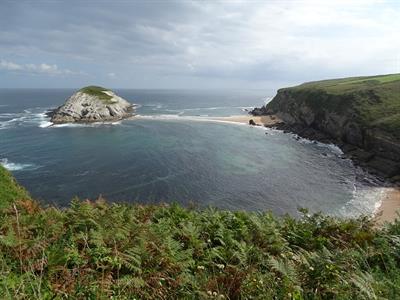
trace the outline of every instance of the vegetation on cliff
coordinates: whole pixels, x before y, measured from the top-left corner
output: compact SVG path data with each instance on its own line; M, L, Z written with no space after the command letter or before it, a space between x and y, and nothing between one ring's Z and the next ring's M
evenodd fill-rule
M306 213L299 220L289 216L278 218L269 213L232 212L212 209L198 210L184 208L178 205L142 205L108 204L101 199L94 202L73 200L70 207L62 210L52 207L44 208L30 198L0 166L2 174L0 187L8 187L1 192L0 227L0 299L60 299L64 298L93 299L295 299L393 299L400 297L400 221L395 222L380 229L375 228L370 219L342 220L317 214L310 216Z
M113 97L107 94L103 92L105 91L108 91L108 89L98 86L88 86L83 88L82 88L78 91L80 92L97 97L106 103L113 103L110 101L112 98Z
M293 96L299 99L304 99L309 106L317 111L325 109L341 114L347 111L351 111L355 119L366 129L373 128L378 128L400 139L400 74L392 74L386 75L359 77L354 77L338 79L318 81L305 83L295 87L281 89L280 92L291 92ZM271 102L270 107L273 108L275 103Z
M22 186L18 185L11 173L4 168L0 164L0 208L7 207L11 203L19 199L31 199L28 193Z

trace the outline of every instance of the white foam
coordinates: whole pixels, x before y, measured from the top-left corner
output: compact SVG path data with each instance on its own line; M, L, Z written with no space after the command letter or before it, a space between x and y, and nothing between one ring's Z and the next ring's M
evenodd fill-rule
M175 112L179 112L179 114L181 114L185 112L197 111L210 110L212 111L222 109L239 109L243 111L249 110L255 108L253 107L240 106L232 107L227 106L223 106L221 107L200 107L194 108L176 109L164 109L164 111Z
M53 124L52 122L48 121L44 121L40 123L39 126L41 128L47 128L52 126Z
M0 163L2 166L10 171L17 171L29 169L31 170L39 168L33 164L27 164L15 163L8 161L7 157L2 159L0 159Z
M299 142L305 144L314 144L320 147L327 148L332 152L338 155L342 155L344 154L342 150L336 145L331 143L324 143L313 140L307 139L308 138L303 138L299 136L296 134L288 133L290 134Z
M86 124L70 123L65 123L63 124L55 124L50 127L55 128L73 127L93 127L93 125L91 124Z
M19 126L23 126L27 124L38 124L39 127L43 127L45 123L49 121L49 119L46 114L47 110L43 112L43 111L35 113L32 111L43 110L43 108L36 108L32 109L26 109L22 112L16 113L4 113L0 114L0 119L8 119L8 120L0 122L0 129L5 129L14 128Z
M114 126L122 124L121 123L121 121L116 121L112 122L103 122L85 123L73 123L55 124L54 124L50 122L47 123L51 123L51 125L47 127L54 128L68 128L83 127L81 128L88 127L98 127L106 125L110 125Z
M0 122L0 129L7 129L17 126L15 125L19 123L17 122L22 122L22 121L27 118L25 116L19 117L13 118L9 120Z
M352 178L347 178L345 183L353 185L352 197L350 201L343 205L343 207L339 209L339 215L346 217L356 217L362 215L373 215L377 213L388 190L387 186L383 183L378 181L371 175L360 168L356 167L357 175L352 176Z
M0 119L10 119L5 121L0 121L0 129L7 129L25 125L26 124L32 124L36 125L40 128L46 128L75 127L94 127L104 125L120 125L122 121L104 122L99 122L87 124L75 124L77 123L58 124L56 125L52 123L46 113L48 109L43 110L43 108L37 107L34 109L27 109L20 113L6 113L0 114ZM33 113L32 111L39 110L40 108L41 112Z
M205 116L184 116L177 114L159 114L157 115L135 115L134 118L137 119L151 120L170 121L189 121L202 122L223 123L239 125L246 125L248 124L233 121L225 120L221 120L216 118Z

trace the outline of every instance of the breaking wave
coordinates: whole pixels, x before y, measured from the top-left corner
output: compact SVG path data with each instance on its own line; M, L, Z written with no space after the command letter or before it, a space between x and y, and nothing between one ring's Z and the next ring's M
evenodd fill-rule
M2 166L10 171L33 170L40 168L37 165L28 163L17 163L11 162L6 158L2 158L1 160L0 158L0 163Z
M43 108L37 108L33 109L27 109L22 112L14 113L0 113L0 130L9 129L15 128L23 126L28 126L37 125L40 127L45 127L45 124L47 124L49 118L46 115L47 110L43 110Z

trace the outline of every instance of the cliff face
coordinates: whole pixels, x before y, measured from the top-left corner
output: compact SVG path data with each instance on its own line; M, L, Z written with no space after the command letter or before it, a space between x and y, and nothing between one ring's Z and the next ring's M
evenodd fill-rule
M109 90L99 87L87 87L78 91L69 98L66 103L58 108L50 114L52 122L56 124L64 123L79 122L84 123L91 122L114 121L123 119L132 115L133 109L133 105Z
M343 151L347 152L361 164L373 169L382 175L392 177L400 174L400 74L395 75L342 79L308 83L296 87L280 89L272 101L263 107L254 109L252 113L256 115L273 114L281 118L292 131L312 138L319 135L314 132L324 133L324 138L328 138L342 146Z

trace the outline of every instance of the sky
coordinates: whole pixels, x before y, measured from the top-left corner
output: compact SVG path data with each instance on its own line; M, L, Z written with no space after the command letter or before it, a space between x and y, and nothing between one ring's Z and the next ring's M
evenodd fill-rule
M73 0L65 1L14 1L0 0L0 88L75 88L92 84L115 88L144 88L249 89L277 88L307 81L348 76L400 73L400 1L342 1L338 0L310 1L137 1L77 1Z

